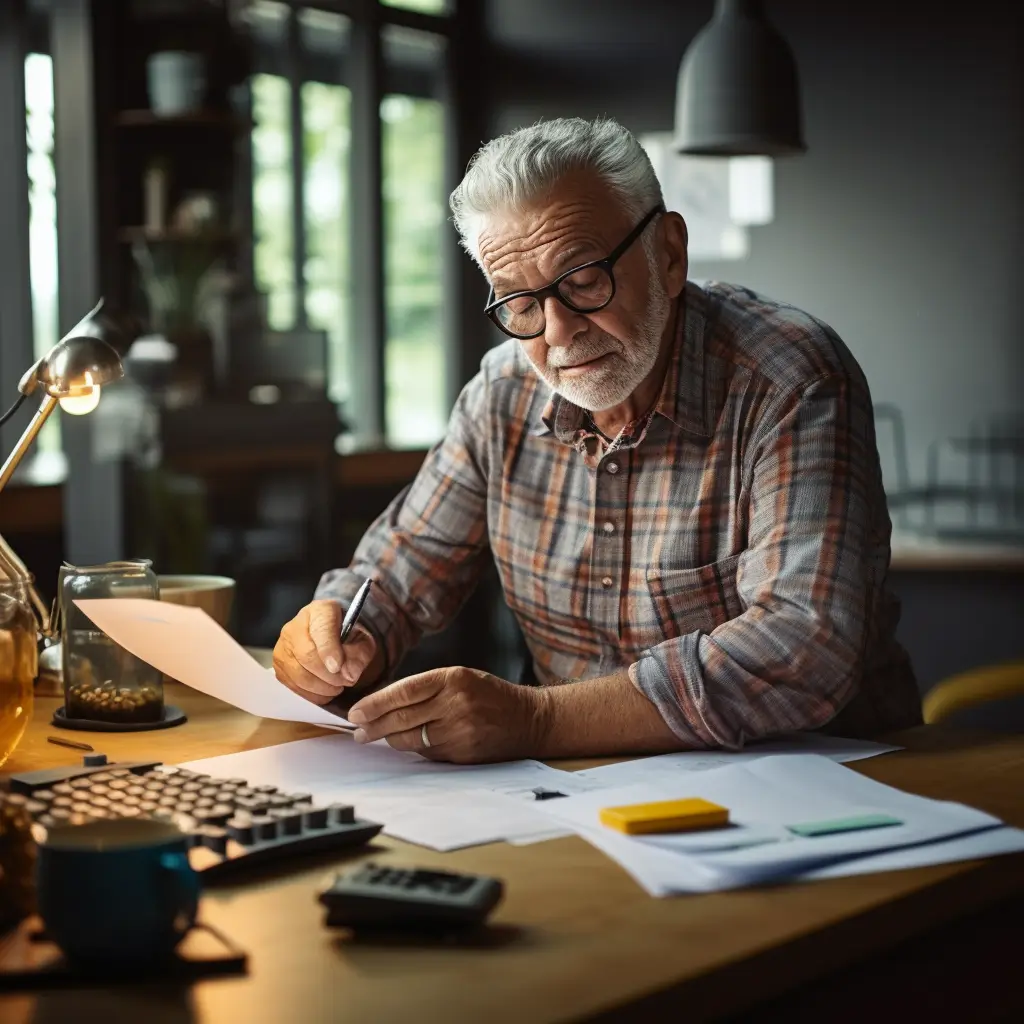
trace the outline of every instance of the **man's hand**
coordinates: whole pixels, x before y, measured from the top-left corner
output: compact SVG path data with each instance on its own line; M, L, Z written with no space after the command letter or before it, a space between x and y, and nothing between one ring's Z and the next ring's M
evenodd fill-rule
M302 609L282 630L273 654L273 667L277 679L304 698L316 704L326 704L347 688L380 671L382 660L376 641L371 634L360 626L356 626L345 645L340 644L340 634L343 612L341 606L333 600L316 600Z
M546 725L544 691L516 685L484 672L456 666L407 677L359 700L348 713L349 720L359 727L353 737L364 744L384 737L394 749L416 751L431 759L465 764L509 760L531 755L539 750ZM423 745L422 727L426 726L430 746Z

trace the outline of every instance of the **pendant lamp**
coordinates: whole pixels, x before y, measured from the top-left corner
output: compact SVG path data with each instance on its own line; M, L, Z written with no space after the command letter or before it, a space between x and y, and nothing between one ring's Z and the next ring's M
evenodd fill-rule
M760 0L716 0L714 17L693 40L683 57L678 75L674 148L679 153L713 156L763 155L775 157L804 152L797 69L791 48L767 19Z

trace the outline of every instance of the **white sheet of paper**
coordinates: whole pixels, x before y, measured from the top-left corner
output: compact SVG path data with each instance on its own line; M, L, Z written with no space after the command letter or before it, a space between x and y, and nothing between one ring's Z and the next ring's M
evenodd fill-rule
M397 788L386 785L376 785L364 788L341 787L329 796L330 802L352 803L357 809L359 816L384 823L384 833L393 837L441 851L447 851L523 837L528 838L549 827L549 822L524 802L502 798L501 794L481 789L441 789L428 786L407 785Z
M259 717L307 723L333 729L350 730L354 727L344 719L304 699L277 681L272 671L262 667L221 627L201 609L146 599L77 599L76 604L103 632L134 655L180 682Z
M1002 827L950 839L853 858L791 876L788 881L808 881L914 868L1019 852L1024 852L1024 830ZM652 846L629 845L630 839L606 829L580 830L579 835L617 862L649 894L656 897L711 891L707 877L669 851Z
M538 804L538 810L577 832L612 857L654 894L725 889L795 877L865 855L933 842L1001 826L998 819L966 806L921 798L877 783L818 755L780 755L683 776L674 781L641 782ZM624 836L600 825L598 813L602 807L694 796L728 806L733 827L718 833L680 833L638 838ZM902 825L809 838L798 837L784 829L787 824L842 817L867 811L887 812L903 820Z
M713 751L691 751L652 756L581 771L576 774L606 786L621 785L636 782L654 782L686 772L704 771L750 761L770 755L797 753L816 753L842 764L899 750L897 746L862 740L841 738L814 733L796 733L768 741L752 744L737 752Z
M320 803L344 802L354 804L358 816L383 822L386 834L435 849L447 850L505 839L530 840L539 835L568 834L569 830L535 811L532 789L539 786L563 792L588 792L595 784L532 760L482 765L457 765L430 761L416 753L395 751L383 741L359 746L349 736L326 736L189 762L182 766L219 777L244 777L252 784L269 784L291 792L308 792Z

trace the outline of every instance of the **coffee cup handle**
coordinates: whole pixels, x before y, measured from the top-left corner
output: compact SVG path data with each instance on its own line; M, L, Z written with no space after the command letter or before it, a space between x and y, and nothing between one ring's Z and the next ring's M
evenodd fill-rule
M191 868L186 854L176 853L163 854L160 862L175 904L180 910L175 920L185 922L179 932L183 935L195 924L200 892L200 882L198 873Z

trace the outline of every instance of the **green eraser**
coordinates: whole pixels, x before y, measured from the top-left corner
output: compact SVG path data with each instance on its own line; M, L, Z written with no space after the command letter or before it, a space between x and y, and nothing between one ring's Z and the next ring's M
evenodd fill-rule
M899 825L903 824L902 820L886 814L874 813L854 816L788 825L786 827L789 831L801 836L809 837L853 831Z

